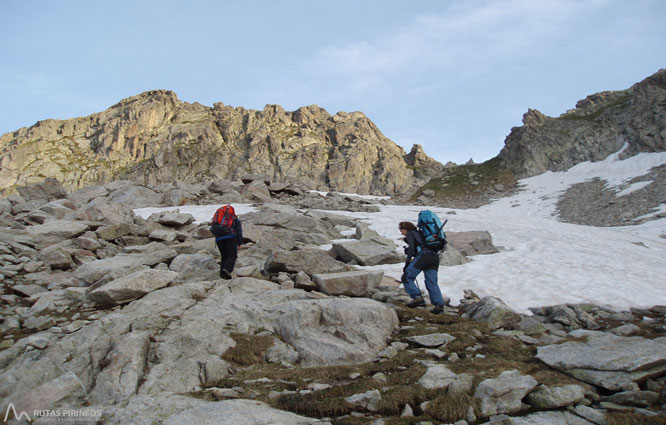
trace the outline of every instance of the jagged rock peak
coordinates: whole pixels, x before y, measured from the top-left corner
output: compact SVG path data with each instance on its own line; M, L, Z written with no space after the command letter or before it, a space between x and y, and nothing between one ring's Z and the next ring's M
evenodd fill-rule
M420 144L414 144L411 149L409 154L406 155L406 160L409 165L415 165L422 162L426 162L432 159L428 157Z
M563 171L581 162L602 160L626 146L622 154L626 157L641 152L666 151L666 70L661 70L626 90L616 91L606 91L588 96L577 102L576 107L555 118L547 116L532 108L523 117L523 127L514 127L505 141L505 145L499 155L504 164L519 176L524 177L540 174L548 170Z
M443 171L444 167L443 165L426 154L423 148L420 144L414 144L411 149L409 154L405 155L404 157L407 164L413 168L415 177L437 176Z
M524 125L538 125L543 124L546 120L547 116L535 109L529 109L523 116L522 121Z
M176 181L195 182L211 178L234 180L245 174L267 174L272 181L302 183L311 188L349 192L398 195L409 192L432 176L429 171L420 170L418 177L406 161L404 150L389 139L361 112L339 112L332 116L318 105L304 106L290 113L278 105L267 105L260 111L214 103L213 107L180 101L174 92L167 90L152 90L122 100L108 109L88 116L66 120L47 120L0 137L0 190L39 181L46 177L56 178L70 190L123 178L150 185ZM424 155L429 165L440 164Z
M144 100L154 101L158 102L167 103L177 104L182 102L178 97L176 93L170 90L157 89L148 91L123 99L116 104L110 107L112 108L125 106L132 103L137 102Z

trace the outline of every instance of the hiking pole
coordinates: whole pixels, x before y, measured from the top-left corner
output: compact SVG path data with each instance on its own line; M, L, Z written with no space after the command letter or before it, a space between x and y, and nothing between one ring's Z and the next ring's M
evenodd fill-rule
M422 296L423 296L423 292L420 287L420 286L416 277L414 278L414 282L421 295Z

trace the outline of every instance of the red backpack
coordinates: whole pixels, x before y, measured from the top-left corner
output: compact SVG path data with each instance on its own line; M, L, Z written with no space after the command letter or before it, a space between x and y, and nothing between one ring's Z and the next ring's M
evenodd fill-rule
M226 205L217 209L212 219L211 226L210 230L213 235L217 237L222 236L229 235L233 233L233 224L236 217L234 208L230 205Z

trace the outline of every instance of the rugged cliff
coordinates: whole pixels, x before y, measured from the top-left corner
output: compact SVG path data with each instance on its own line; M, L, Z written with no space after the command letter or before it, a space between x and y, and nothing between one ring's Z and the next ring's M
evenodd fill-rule
M611 91L594 94L578 102L575 109L569 111L556 118L548 117L536 110L529 110L523 117L523 126L513 128L499 156L503 164L520 177L538 175L548 170L555 171L563 171L581 162L603 160L609 155L618 151L626 144L627 148L622 152L625 157L641 152L653 152L666 150L666 70L661 70L624 91Z
M212 178L235 180L248 173L265 174L273 181L301 182L310 187L365 194L370 193L395 195L405 193L422 184L442 169L442 165L425 155L419 146L415 146L410 154L384 136L366 116L359 112L330 114L316 105L304 107L290 113L277 105L268 105L261 111L235 108L218 103L211 107L183 102L171 91L155 90L126 99L104 111L85 117L66 120L46 120L0 137L0 189L40 181L46 177L54 177L71 189L107 182L116 179L130 179L143 184L156 184L176 181L194 182ZM422 170L417 175L413 172L417 166Z

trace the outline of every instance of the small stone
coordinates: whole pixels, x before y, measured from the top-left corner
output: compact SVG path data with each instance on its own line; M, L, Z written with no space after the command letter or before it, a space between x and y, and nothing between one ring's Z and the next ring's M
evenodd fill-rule
M385 374L380 372L381 373L377 373L371 377L374 379L374 380L382 383L386 383L388 380Z
M616 335L621 336L626 336L633 335L639 332L640 328L637 326L633 324L626 324L610 330L610 332Z
M43 336L34 335L26 338L27 345L40 349L42 349L46 348L49 344L50 343L49 339Z
M403 409L400 416L403 417L413 417L414 415L413 411L410 405L408 404L406 404Z
M52 317L48 316L42 316L36 317L32 316L25 320L23 324L25 328L40 331L44 330L56 325L56 321Z
M440 350L436 349L426 349L424 350L427 355L440 359L446 357L446 353Z

